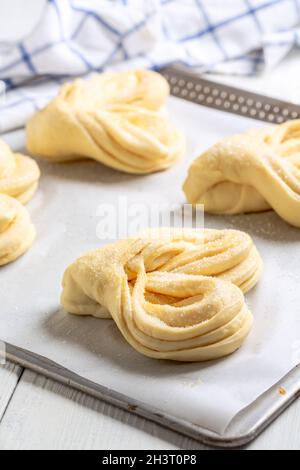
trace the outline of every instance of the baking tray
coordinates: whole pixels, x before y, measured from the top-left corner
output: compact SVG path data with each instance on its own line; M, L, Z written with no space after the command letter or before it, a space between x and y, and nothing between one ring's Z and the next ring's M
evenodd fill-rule
M6 359L65 384L147 419L151 420L161 425L191 437L205 444L222 447L236 447L244 445L256 437L287 407L300 395L300 366L296 367L276 384L249 406L236 415L222 435L216 433L186 421L164 413L144 403L133 400L122 394L86 379L41 356L6 343ZM203 79L181 70L170 68L166 68L160 71L169 82L172 95L208 107L271 123L281 123L286 120L300 118L300 107L294 104L282 101Z
M296 366L292 371L249 406L236 415L227 428L225 433L221 435L186 421L164 413L144 403L134 400L116 391L87 380L51 361L43 357L6 343L6 359L66 385L70 386L82 392L87 393L110 404L118 407L159 424L165 427L188 436L207 445L230 448L243 446L253 440L295 400L300 396L300 366Z

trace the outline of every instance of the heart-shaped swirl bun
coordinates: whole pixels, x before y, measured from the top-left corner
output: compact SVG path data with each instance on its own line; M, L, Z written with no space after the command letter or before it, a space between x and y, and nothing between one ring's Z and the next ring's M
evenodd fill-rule
M9 196L0 194L0 267L15 260L27 251L32 244L35 238L35 230L32 224L28 213L24 206L17 200Z
M255 212L273 209L287 222L300 228L300 119L261 130L256 130L225 139L211 148L195 160L191 166L183 188L188 201L193 204L200 203L204 204L206 211L215 213L234 214L246 212Z
M17 199L23 204L29 201L37 189L40 172L38 166L34 160L28 157L18 153L13 153L10 149L7 144L0 140L0 194L5 194Z
M67 312L104 318L112 316L124 337L136 350L149 357L182 361L203 361L227 355L239 348L251 328L252 316L245 303L242 290L246 291L255 285L259 278L262 267L262 261L250 237L243 232L231 230L180 230L158 229L144 233L137 237L115 243L89 253L79 259L66 270L63 281L62 303Z
M169 88L165 79L159 74L149 71L129 71L124 72L109 72L98 75L87 81L79 79L62 87L58 95L48 106L33 117L27 125L27 146L31 153L39 155L53 161L64 161L85 158L92 158L110 167L129 173L149 173L167 168L182 156L184 149L184 140L182 135L169 121L163 108L169 93Z

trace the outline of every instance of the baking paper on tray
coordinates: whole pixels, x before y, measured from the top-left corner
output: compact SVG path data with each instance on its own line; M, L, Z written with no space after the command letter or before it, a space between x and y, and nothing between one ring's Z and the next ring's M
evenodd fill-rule
M69 164L41 164L42 176L39 190L28 206L37 230L37 239L32 249L21 259L0 269L0 339L44 356L86 378L153 406L164 412L217 432L222 433L235 415L280 379L300 361L300 230L287 225L274 212L236 216L205 216L206 227L242 229L252 235L262 255L265 267L261 281L246 297L255 319L253 330L240 350L227 358L205 363L178 363L149 359L134 351L123 339L113 321L72 316L63 311L59 303L61 278L65 268L84 252L104 244L96 235L99 221L99 204L117 203L119 197L126 197L128 205L138 202L163 204L170 203L185 203L181 187L190 162L202 151L222 137L259 125L253 121L171 98L169 106L173 120L186 133L188 140L187 158L167 171L146 176L126 175L93 162L80 162ZM16 149L24 148L24 132L7 135L6 140Z

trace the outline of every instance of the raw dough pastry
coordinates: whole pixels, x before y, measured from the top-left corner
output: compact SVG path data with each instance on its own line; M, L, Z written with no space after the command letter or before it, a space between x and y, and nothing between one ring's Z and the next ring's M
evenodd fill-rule
M37 188L40 175L40 172L38 166L34 160L21 154L12 152L6 143L0 140L0 194L6 194L17 199L23 204L27 202L31 199Z
M191 166L183 187L188 201L193 204L200 203L204 204L206 212L231 214L262 211L273 209L286 221L292 225L300 228L300 119L265 129L252 131L225 139L211 148L195 160Z
M136 350L149 357L182 361L200 361L217 358L232 353L242 344L252 325L252 316L245 303L242 291L246 292L257 283L262 269L262 261L250 237L243 232L232 230L178 230L158 229L144 233L137 237L115 243L89 253L79 259L66 270L63 280L62 304L69 313L107 318L111 315L125 338Z
M27 125L27 146L30 152L55 161L64 161L80 159L85 157L94 159L110 167L129 173L147 173L167 168L182 156L184 149L184 140L182 134L171 125L163 108L169 93L169 88L165 79L159 74L149 71L129 71L124 72L109 72L98 75L87 81L79 79L62 87L58 95L48 106L33 117Z
M28 213L24 206L20 202L13 198L6 195L0 194L0 266L4 265L13 261L23 254L29 249L33 242L35 237L35 230L32 224Z

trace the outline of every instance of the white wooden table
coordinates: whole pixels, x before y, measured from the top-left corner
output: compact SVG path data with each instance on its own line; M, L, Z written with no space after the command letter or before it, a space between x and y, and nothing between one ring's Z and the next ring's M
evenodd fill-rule
M0 449L172 449L205 449L201 444L116 408L82 393L9 363L0 367ZM300 55L294 54L274 71L261 77L250 78L228 77L214 77L214 79L265 93L284 99L290 99L300 103L300 88L299 84L300 68ZM297 401L270 427L254 442L246 448L252 449L300 449L300 400Z

